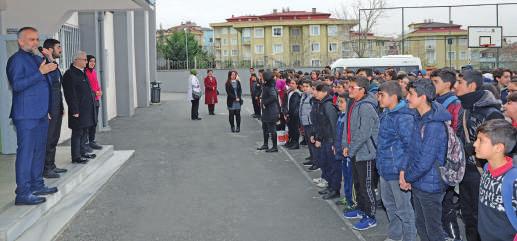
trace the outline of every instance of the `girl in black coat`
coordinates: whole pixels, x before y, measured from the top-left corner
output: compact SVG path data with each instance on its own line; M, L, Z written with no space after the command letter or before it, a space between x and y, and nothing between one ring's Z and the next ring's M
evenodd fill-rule
M242 97L242 89L240 81L237 72L232 70L228 72L228 78L226 82L225 87L227 94L227 104L229 112L229 120L232 132L240 132L241 115L240 113L243 102ZM235 123L236 122L237 126L235 129Z
M262 116L262 125L264 142L263 146L259 147L258 150L266 150L266 152L278 152L277 145L276 123L279 119L280 109L277 92L275 88L275 83L272 71L267 70L263 75L265 83L262 92L261 100ZM268 149L268 141L270 135L274 146L270 149Z

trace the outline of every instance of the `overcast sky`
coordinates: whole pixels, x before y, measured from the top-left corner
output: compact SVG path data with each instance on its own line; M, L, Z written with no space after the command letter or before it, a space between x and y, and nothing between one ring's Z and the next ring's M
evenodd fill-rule
M239 16L252 14L257 15L271 13L273 9L291 8L289 10L301 10L310 11L314 6L320 11L334 13L343 4L350 4L357 0L268 0L252 1L246 0L234 1L212 0L157 0L157 28L161 25L166 28L179 24L183 21L191 20L204 27L208 27L209 23L222 22L233 15ZM496 25L496 15L495 6L485 6L481 7L474 7L452 8L452 21L465 26L472 25L485 26ZM418 0L386 0L388 7L417 6L455 5L462 4L499 3L511 1L484 0L428 0L424 1ZM448 22L448 8L435 8L431 9L405 9L405 26L412 22L420 22L427 19L444 22ZM402 23L401 10L386 10L375 29L376 34L393 36L401 33ZM499 6L499 23L503 28L504 36L517 35L517 5ZM517 37L511 40L516 41Z

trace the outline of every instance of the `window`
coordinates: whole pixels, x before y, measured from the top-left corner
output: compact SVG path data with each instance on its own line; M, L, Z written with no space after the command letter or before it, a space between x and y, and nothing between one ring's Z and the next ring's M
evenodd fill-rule
M314 52L320 52L320 43L312 43L311 46L311 51Z
M429 50L426 52L426 56L427 62L428 64L433 65L436 63L436 52L433 50Z
M336 43L329 43L329 52L337 52L338 44Z
M467 60L467 53L465 51L461 51L463 52L460 52L460 60Z
M228 45L228 40L226 39L222 39L222 45L224 46Z
M65 63L60 66L67 67L66 64L73 62L73 56L80 48L80 36L79 32L80 32L79 28L74 27L66 25L62 25L59 31L59 41L61 42L63 50L61 60L60 58L60 63Z
M230 28L230 33L233 34L237 34L237 32L235 28Z
M242 37L245 38L250 38L251 36L251 29L249 28L244 28L242 32Z
M273 53L275 54L282 53L283 51L283 45L281 44L274 44L273 47Z
M260 67L264 66L264 60L256 60L255 63L256 66L260 66Z
M462 46L467 46L467 39L465 39L461 38L463 39L458 39L459 45Z
M255 28L254 35L255 38L264 38L264 28Z
M292 52L297 52L297 53L301 51L301 49L300 45L292 45Z
M255 53L258 54L263 54L264 52L264 46L262 45L255 45Z
M233 51L232 49L232 56L238 56L239 51L234 49Z
M337 36L337 26L335 25L329 25L327 28L328 32L328 36Z
M433 51L436 47L436 40L434 39L426 39L425 42L425 48L428 49L433 49ZM408 42L406 45L406 46L410 46Z
M223 56L228 56L228 50L223 50Z
M237 46L237 39L232 39L231 41L231 45L235 46L236 44Z
M221 34L228 34L228 28L224 27L226 28L222 28L221 30Z
M273 27L272 30L273 37L281 37L283 34L283 29L280 25L279 27Z
M291 31L291 36L292 36L296 37L301 36L301 29L299 28L292 28Z
M313 36L319 36L320 34L320 25L310 25L310 35Z
M311 59L311 63L312 67L319 67L321 66L320 62L321 61L317 59L313 59L312 61Z
M447 57L448 61L449 59L454 60L456 59L456 52L454 51L449 51Z

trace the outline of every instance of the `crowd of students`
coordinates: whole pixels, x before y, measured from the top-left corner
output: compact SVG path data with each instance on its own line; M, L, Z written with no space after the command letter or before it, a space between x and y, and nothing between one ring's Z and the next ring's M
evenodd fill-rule
M255 117L262 119L264 144L257 149L278 153L277 131L287 129L289 140L284 146L289 149L299 149L301 145L307 145L309 154L304 163L308 171L321 170L321 177L313 180L323 198L343 206L345 219L359 219L352 227L357 230L366 230L376 226L376 208L383 207L386 211L389 222L386 240L416 240L418 236L422 240L462 240L457 219L462 218L465 227L466 241L517 240L516 196L517 156L517 74L508 69L497 69L490 73L469 69L461 71L445 68L430 72L406 73L389 68L382 72L371 72L365 69L332 73L329 66L323 70L308 73L292 70L260 70L252 75L250 82ZM268 146L270 138L273 146Z

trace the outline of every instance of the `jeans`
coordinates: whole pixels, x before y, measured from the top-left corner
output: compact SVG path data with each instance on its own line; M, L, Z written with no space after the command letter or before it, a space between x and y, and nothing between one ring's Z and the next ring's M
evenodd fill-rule
M445 192L436 193L432 193L424 192L413 187L412 194L414 207L417 232L419 236L421 241L445 241L445 233L442 226L441 215L442 217L442 203Z
M332 150L331 148L332 144L330 143L326 143L322 142L320 147L316 149L316 153L317 165L321 170L321 178L322 178L327 181L329 185L328 188L330 189L332 188L331 184L330 167L331 161L334 161Z
M341 161L341 166L343 181L343 192L345 197L348 204L351 205L353 204L353 199L352 195L353 191L353 186L352 165L351 158L347 157L345 159Z
M382 201L386 210L389 222L388 231L388 238L395 240L414 241L416 240L415 214L411 202L411 192L401 190L398 180L387 181L382 177L380 177L380 185Z

